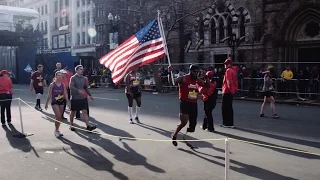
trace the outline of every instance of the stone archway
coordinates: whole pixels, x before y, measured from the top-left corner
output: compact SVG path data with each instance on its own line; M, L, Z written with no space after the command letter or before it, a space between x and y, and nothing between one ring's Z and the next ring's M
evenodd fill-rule
M282 27L281 35L283 44L281 53L280 57L286 61L284 62L319 62L320 56L320 6L313 3L311 4L307 4L302 6L293 12L285 22Z

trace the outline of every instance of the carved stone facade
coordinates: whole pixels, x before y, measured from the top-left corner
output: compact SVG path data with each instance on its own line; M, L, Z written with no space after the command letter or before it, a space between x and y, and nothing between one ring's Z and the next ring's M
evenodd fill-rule
M200 55L203 63L220 63L231 54L231 48L225 43L220 42L222 39L233 34L238 38L245 36L244 40L236 51L235 61L240 62L276 62L319 61L316 56L320 56L320 2L315 0L292 0L284 1L262 0L216 0L212 2L212 6L205 11L201 12L198 17L194 18L195 24L192 39L194 45L200 38L204 40L203 44L199 50L195 50L191 47L189 53L185 55L186 63L197 62ZM311 51L314 55L309 55Z

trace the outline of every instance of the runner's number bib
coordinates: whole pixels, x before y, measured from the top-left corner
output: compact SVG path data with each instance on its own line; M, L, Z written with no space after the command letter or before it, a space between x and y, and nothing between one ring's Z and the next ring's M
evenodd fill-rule
M197 99L198 95L198 94L195 90L193 91L189 91L188 98L191 99Z

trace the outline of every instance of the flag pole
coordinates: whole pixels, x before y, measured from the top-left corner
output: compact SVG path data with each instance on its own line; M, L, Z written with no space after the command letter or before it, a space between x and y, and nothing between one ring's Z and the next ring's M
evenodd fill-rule
M166 38L164 32L164 30L161 17L160 16L160 10L158 10L158 21L160 32L160 34L163 40L165 48L165 52L167 56L169 66L171 67L171 61L168 50L167 45ZM172 80L172 84L175 86L174 78L173 76L172 69L170 72Z

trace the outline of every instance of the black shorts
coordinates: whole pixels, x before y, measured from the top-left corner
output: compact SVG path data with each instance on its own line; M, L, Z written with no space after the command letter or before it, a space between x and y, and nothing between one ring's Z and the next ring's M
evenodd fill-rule
M35 90L35 94L43 94L44 92L44 91L43 87L38 88L40 87L36 88L34 88Z
M140 92L136 92L138 93L133 93L133 98L136 99L141 97L142 95L142 93ZM126 93L127 98L132 98L130 94L128 93Z
M197 122L198 108L197 103L192 103L184 101L181 101L180 104L180 112L181 114L185 114L189 115L189 129L188 127L187 132L194 132Z
M66 104L66 100L62 100L64 101L56 101L51 103L51 105L56 105L61 106Z
M263 91L263 96L269 98L274 95L273 94L271 91L265 91L264 93Z
M78 111L87 110L88 106L88 100L86 99L78 99L74 100L71 100L71 111Z

